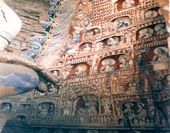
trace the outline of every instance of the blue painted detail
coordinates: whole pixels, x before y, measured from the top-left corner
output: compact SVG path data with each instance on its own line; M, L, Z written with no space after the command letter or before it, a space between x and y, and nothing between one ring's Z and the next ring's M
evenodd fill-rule
M57 52L61 47L60 47L55 50L41 55L41 56L45 56L51 53Z
M36 78L31 76L32 75L26 74L17 73L13 73L9 75L1 75L0 78L0 86L3 86L14 87L14 90L12 91L18 92L20 94L28 92L35 88L38 84L39 83L39 79Z
M47 13L51 15L52 14L54 14L58 6L58 3L56 4L51 3L51 8L49 9L47 9Z
M55 2L59 2L61 0L51 0L50 3Z
M51 25L52 21L52 17L48 16L47 18L42 21L38 22L46 29Z
M61 40L53 44L48 46L49 47L51 47L57 44L58 43L59 43L65 39L66 37L65 35Z
M61 39L62 39L62 38L67 36L68 35L64 34L62 35L56 39L54 40L49 40L49 43L59 43L55 41L57 41Z
M39 52L37 51L30 50L26 50L22 52L21 55L22 56L33 56L37 54Z
M64 11L59 13L60 14L61 14L65 13L68 9Z
M61 7L62 10L70 6L70 5L73 3L69 4L66 6Z
M57 26L63 23L70 15L66 15L68 16L64 19L62 19L64 20L54 26Z
M44 35L46 36L31 36L29 42L34 43L35 42L44 43L48 35L48 32L46 31L41 31L46 34Z
M72 1L73 0L68 0L70 1L65 1L64 4L66 4Z
M38 51L43 47L39 44L33 44L29 46L32 50Z

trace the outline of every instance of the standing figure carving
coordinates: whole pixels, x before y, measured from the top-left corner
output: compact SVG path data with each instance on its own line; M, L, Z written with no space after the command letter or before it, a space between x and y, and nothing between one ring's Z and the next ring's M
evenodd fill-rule
M129 67L129 63L128 58L126 55L121 55L119 58L120 64L121 62L120 67L122 69L124 69Z
M111 109L110 99L108 98L103 98L101 99L102 101L102 105L104 109L104 114L110 114L111 112L110 107Z

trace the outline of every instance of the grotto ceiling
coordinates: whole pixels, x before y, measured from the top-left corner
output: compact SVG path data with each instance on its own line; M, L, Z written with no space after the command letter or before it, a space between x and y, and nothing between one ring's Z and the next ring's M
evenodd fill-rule
M169 58L168 41L169 21L168 0L74 0L3 0L12 9L9 15L4 8L6 5L1 7L1 14L2 18L9 22L8 15L14 17L10 22L14 24L9 28L4 29L0 22L0 38L0 42L5 44L4 38L10 43L5 49L1 49L0 56L0 129L3 133L8 132L62 133L108 133L135 132L139 133L152 132L168 132L170 110L169 103L169 94L170 78L168 69L169 64L168 60ZM2 30L11 35L12 39L6 34L1 33ZM3 129L6 119L9 120ZM4 2L0 0L0 4Z

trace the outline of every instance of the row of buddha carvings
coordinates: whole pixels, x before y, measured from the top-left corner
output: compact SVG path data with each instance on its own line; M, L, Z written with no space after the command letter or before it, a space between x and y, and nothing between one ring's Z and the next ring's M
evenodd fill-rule
M13 110L16 109L15 115L14 119L18 121L23 123L28 122L33 124L35 121L40 120L55 121L55 123L66 125L72 125L76 124L78 125L82 123L86 125L89 123L103 124L104 123L113 123L117 126L127 126L129 121L132 127L136 125L141 126L146 126L151 127L155 122L155 115L159 116L158 124L164 126L167 124L167 119L161 111L154 104L154 100L151 95L131 95L128 96L124 95L120 95L116 101L116 97L113 98L109 97L98 97L94 95L82 95L84 96L79 96L73 100L70 100L67 98L54 97L52 98L47 97L43 99L42 98L34 99L30 102L24 102L20 103L17 109L15 107L17 104L13 104L11 101L3 103L0 111L8 113ZM47 99L51 99L48 102ZM169 106L167 109L169 110ZM50 124L54 124L53 122ZM165 98L165 96L162 97ZM141 97L142 96L142 100Z

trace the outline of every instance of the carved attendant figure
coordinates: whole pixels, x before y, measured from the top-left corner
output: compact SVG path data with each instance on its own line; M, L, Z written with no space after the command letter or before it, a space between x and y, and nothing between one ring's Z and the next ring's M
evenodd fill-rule
M118 30L119 28L126 27L128 26L128 22L127 24L124 20L120 19L119 18L116 29Z
M77 70L74 75L75 76L85 76L86 74L82 67L80 65L79 67L78 65Z
M111 37L108 39L107 40L107 46L110 47L117 44L118 43L118 39L119 38L115 39Z
M162 35L166 33L167 32L165 28L164 30L164 25L163 24L159 24L154 27L154 28L157 33L157 35Z
M139 39L143 39L152 37L153 35L154 30L150 28L143 28L145 29L141 29L139 32Z
M122 5L123 8L128 8L134 6L135 4L134 0L125 0Z
M160 48L156 48L154 51L155 55L156 54L153 59L153 61L158 61L162 62L167 60L168 58L168 54L167 50L168 52L167 48L163 47L158 47Z
M83 51L90 51L91 49L90 45L88 44L90 43L85 43L84 46Z
M114 74L114 67L112 66L115 62L115 60L113 59L106 59L102 61L102 65L103 65L100 70L100 72L113 72Z
M120 67L122 69L124 69L129 67L128 57L125 55L121 55L119 58L120 64L121 62Z
M145 19L149 19L154 18L157 16L157 12L153 10L149 10L145 12Z

